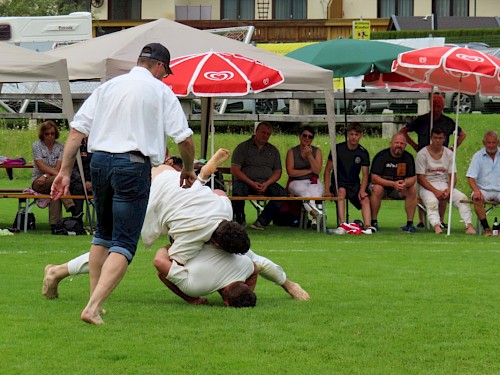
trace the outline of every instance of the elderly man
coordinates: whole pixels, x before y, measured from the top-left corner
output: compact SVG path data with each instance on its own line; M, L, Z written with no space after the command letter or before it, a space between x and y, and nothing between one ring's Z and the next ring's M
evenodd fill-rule
M266 122L261 122L256 128L254 136L238 145L233 153L231 163L231 170L234 180L232 186L233 196L263 195L264 196L287 196L287 191L280 185L276 182L281 178L282 172L282 167L280 154L277 148L268 142L269 139L272 134L272 128L270 124ZM275 214L281 206L283 202L275 201L271 201L266 206L255 222L253 223L252 228L262 230L271 222ZM234 216L234 220L240 224L246 225L246 219L244 211L245 201L232 201Z
M378 219L378 215L381 205L382 198L389 197L395 199L404 199L407 218L407 224L400 227L404 231L410 233L417 232L413 224L413 219L417 205L416 182L415 165L413 156L405 150L406 146L406 142L405 137L401 134L395 134L391 139L390 147L379 152L374 158L372 163L371 174L372 194L370 198L371 212L372 220L371 225L379 232Z
M498 133L491 130L485 133L483 140L484 147L474 154L466 175L470 186L472 190L472 199L474 202L474 210L483 227L485 236L492 236L492 231L487 221L484 201L493 201L500 202L500 164L499 157L500 153Z
M425 147L418 152L416 160L416 167L417 179L420 186L420 196L426 208L430 224L434 229L435 233L439 234L443 233L438 209L440 201L444 201L449 200L453 188L452 203L458 210L466 228L466 234L476 234L472 224L472 217L469 205L465 203L460 203L467 198L462 192L455 188L456 178L454 180L454 186L450 186L453 172L456 176L456 167L453 171L452 166L453 155L452 151L444 146L445 136L444 131L438 127L434 127L431 131L431 144Z

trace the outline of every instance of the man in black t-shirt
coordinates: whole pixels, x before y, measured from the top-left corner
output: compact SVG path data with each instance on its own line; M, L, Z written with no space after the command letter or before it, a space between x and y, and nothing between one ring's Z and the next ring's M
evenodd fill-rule
M347 141L337 144L336 148L337 152L337 162L338 194L335 189L335 174L331 173L333 169L332 153L329 154L324 173L325 196L336 196L340 198L347 199L359 210L361 210L366 230L370 226L371 218L369 196L368 191L370 159L368 151L359 144L359 142L363 135L363 127L358 123L353 123L348 126L347 133ZM340 223L345 223L345 200L340 200L337 202L338 216ZM363 176L360 181L360 171Z
M413 223L413 219L417 204L415 162L413 157L409 152L405 151L406 145L406 141L403 135L398 133L393 136L389 148L381 151L374 157L370 174L372 186L372 194L370 199L372 220L372 226L378 230L378 223L377 219L381 204L382 199L386 197L405 200L405 209L407 216L407 224L401 227L403 231L412 233L416 231Z

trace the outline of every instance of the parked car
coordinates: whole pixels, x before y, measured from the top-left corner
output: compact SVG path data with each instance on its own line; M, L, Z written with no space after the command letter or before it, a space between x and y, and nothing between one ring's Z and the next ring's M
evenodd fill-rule
M479 99L483 105L486 112L500 112L500 96L493 96L489 95L483 96L484 95L479 95ZM488 49L481 51L490 54L497 58L500 58L500 48L488 48Z
M284 100L282 99L244 99L239 98L235 99L227 99L225 113L242 113L265 114L272 114L276 112L283 112L288 110ZM192 113L201 113L201 103L199 99L192 99ZM217 112L223 103L224 99L215 99L214 105Z

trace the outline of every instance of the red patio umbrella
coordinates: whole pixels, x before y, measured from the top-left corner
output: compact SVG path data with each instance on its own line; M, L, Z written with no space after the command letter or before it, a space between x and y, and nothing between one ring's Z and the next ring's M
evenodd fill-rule
M177 96L184 97L192 93L197 96L210 98L209 105L208 124L212 132L212 149L213 143L214 131L212 114L213 110L213 97L243 96L250 93L258 93L278 85L285 80L280 71L251 58L242 55L210 51L205 53L183 56L171 60L170 64L173 74L162 80L168 85Z
M447 88L458 92L457 103L459 103L461 91L472 95L478 92L487 95L500 95L500 60L491 55L485 54L480 51L459 47L430 47L399 54L397 60L393 61L392 71L409 78L435 86ZM457 104L452 170L455 170L456 161L457 133L459 114L459 107ZM453 189L451 189L449 209L448 228L447 235L450 235L451 225L452 202ZM452 174L451 186L454 186L454 174Z

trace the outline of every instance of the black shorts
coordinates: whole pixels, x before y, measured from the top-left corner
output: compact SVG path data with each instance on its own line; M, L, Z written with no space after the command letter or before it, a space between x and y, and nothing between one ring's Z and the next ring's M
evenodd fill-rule
M346 191L346 197L349 202L355 207L359 210L361 209L361 204L358 196L360 188L360 185L342 185L338 187L340 188L344 188ZM370 196L370 192L367 189L366 193Z

